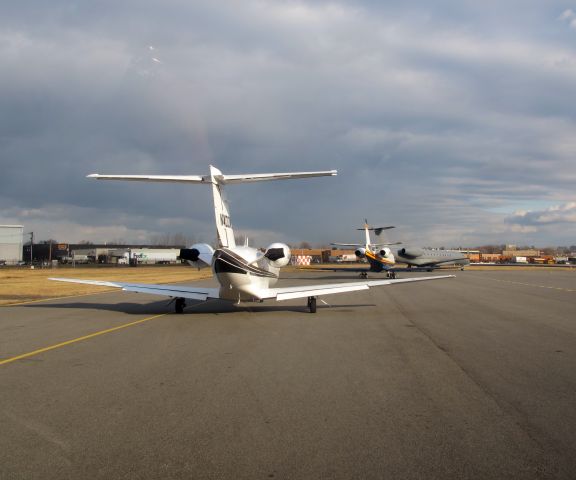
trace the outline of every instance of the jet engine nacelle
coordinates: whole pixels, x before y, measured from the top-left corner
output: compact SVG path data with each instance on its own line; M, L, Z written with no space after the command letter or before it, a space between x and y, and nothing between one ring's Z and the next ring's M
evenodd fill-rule
M386 247L383 247L379 252L380 256L383 258L387 259L388 261L395 262L395 257L390 248Z
M355 250L355 255L359 258L364 258L366 255L366 249L362 247L360 247Z
M272 266L279 268L283 267L289 264L291 257L291 253L290 249L287 244L279 243L273 243L267 247L264 255L268 260Z
M424 254L424 250L417 248L403 248L399 250L398 249L398 253L403 256L410 258L415 258L420 256Z
M391 254L391 250L388 248L382 248L379 253L381 257L389 257Z
M191 265L199 269L211 266L214 249L210 245L206 244L194 244L189 248L180 250L180 259L185 260Z

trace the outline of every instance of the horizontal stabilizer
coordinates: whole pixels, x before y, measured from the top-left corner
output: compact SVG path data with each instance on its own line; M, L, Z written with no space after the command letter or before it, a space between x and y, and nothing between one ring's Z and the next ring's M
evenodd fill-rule
M377 234L375 235L380 235L380 234L383 230L387 230L392 229L397 227L393 226L386 226L384 227L370 227L366 228L366 227L361 228L357 228L357 230L359 230L363 231L367 229L368 230L373 231Z
M351 243L331 243L329 244L333 246L352 247L365 247L365 244ZM388 246L399 245L403 243L401 242L395 242L393 243L371 243L370 246L375 247L379 247Z
M252 182L278 180L295 179L316 177L323 176L337 176L337 170L330 170L328 171L306 172L280 173L262 174L240 175L222 175L222 182L226 184L245 183Z
M326 171L280 173L258 174L225 175L221 174L200 176L196 175L113 175L91 174L86 177L101 180L142 181L145 182L173 182L177 183L210 184L214 183L220 185L246 183L265 181L295 179L307 178L325 176L333 176L337 175L337 170L330 170Z
M205 183L204 177L193 175L111 175L91 174L86 176L89 178L93 178L99 180L111 180L134 181L157 182L168 182L191 183Z

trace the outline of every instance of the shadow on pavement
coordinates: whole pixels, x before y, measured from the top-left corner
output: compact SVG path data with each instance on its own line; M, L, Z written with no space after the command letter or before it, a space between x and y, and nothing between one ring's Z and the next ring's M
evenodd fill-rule
M174 312L174 306L172 301L161 301L142 304L129 302L112 303L78 302L30 304L21 306L23 308L42 308L90 310L101 310L119 312L134 315L153 315ZM306 304L299 305L255 303L251 304L245 303L238 305L230 302L219 300L213 300L205 302L198 302L189 300L183 314L228 314L241 312L248 313L290 312L309 313ZM374 304L338 304L330 303L324 304L318 301L317 311L333 309L367 307L374 307Z

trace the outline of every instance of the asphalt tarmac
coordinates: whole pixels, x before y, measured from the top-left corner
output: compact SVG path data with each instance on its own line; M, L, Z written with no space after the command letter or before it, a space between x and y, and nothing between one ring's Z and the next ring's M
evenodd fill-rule
M469 479L576 479L576 271L456 271L457 278L374 288L368 291L324 297L315 315L307 312L305 299L237 307L215 302L194 306L177 316L159 297L115 292L0 308L0 479ZM351 274L305 272L293 275L283 285L351 280Z

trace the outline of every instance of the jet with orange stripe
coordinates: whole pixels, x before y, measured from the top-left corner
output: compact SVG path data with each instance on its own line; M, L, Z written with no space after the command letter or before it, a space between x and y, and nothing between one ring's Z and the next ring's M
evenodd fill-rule
M373 243L370 238L370 232L372 231L378 236L385 230L395 228L394 226L376 227L369 225L366 218L365 223L363 227L356 230L365 230L365 241L363 244L351 243L330 243L334 246L345 247L355 247L355 254L358 259L366 259L370 266L368 270L360 270L361 277L366 277L369 272L374 272L378 273L386 271L388 277L395 278L395 272L390 270L396 263L394 255L389 247L393 245L397 245L402 242L388 243ZM346 270L351 271L351 269Z

